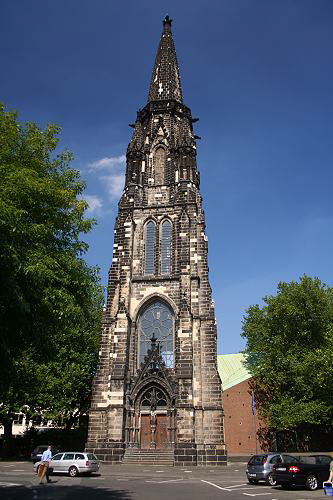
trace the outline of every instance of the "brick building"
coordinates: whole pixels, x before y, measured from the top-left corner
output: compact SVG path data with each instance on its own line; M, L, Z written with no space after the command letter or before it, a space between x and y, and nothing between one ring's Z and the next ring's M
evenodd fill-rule
M241 353L236 354L218 355L218 367L219 373L223 382L223 396L224 420L225 440L229 454L252 454L261 452L260 443L259 444L257 433L260 428L260 422L255 407L253 404L251 390L249 384L251 377L243 363L245 356Z
M168 450L176 465L219 465L227 463L224 439L221 383L217 368L215 315L208 275L207 252L207 240L196 158L196 136L193 130L194 119L189 108L184 105L178 64L171 31L171 21L167 15L163 22L163 29L152 74L147 105L137 113L132 137L127 150L126 180L115 225L113 258L109 274L108 297L103 323L99 368L94 381L87 448L105 461L120 462L134 450L148 450L152 453Z

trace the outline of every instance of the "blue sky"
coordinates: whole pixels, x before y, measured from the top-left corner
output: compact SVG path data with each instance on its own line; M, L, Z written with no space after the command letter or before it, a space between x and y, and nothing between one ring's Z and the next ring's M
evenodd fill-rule
M333 110L333 0L205 0L164 1L60 0L56 2L41 0L1 0L0 58L1 62L0 99L10 109L18 110L20 119L38 122L42 126L50 122L62 125L60 147L72 150L75 156L74 166L80 170L87 183L87 196L98 225L88 237L90 249L86 260L99 266L104 284L111 260L113 229L124 171L123 157L132 131L127 125L135 120L136 111L146 103L149 80L162 27L161 21L167 12L174 20L173 31L181 74L185 103L200 120L196 125L196 133L203 138L198 143L198 158L209 242L209 264L219 332L218 353L238 352L245 345L240 336L242 318L248 305L261 302L263 295L274 293L278 282L296 280L304 273L315 276L332 286L333 209L332 204Z

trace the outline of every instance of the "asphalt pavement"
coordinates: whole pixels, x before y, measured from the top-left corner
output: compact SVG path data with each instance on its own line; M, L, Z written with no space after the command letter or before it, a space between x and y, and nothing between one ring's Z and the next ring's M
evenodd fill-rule
M273 488L264 484L252 485L247 484L245 472L246 464L232 463L226 467L212 468L193 467L189 468L158 466L101 465L100 474L89 477L83 477L71 478L65 475L51 475L52 483L39 486L39 479L33 472L31 462L1 462L0 464L0 500L7 500L145 500L188 500L219 499L227 500L265 498L269 500L303 500L323 498L324 494L322 489L312 492L299 488L286 491L278 487Z

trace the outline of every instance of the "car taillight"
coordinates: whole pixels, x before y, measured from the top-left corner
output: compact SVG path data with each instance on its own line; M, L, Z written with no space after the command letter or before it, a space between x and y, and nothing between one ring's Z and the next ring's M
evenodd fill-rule
M86 461L86 466L90 466L90 461Z
M289 468L289 472L293 473L297 473L301 471L300 470L297 466L290 466Z

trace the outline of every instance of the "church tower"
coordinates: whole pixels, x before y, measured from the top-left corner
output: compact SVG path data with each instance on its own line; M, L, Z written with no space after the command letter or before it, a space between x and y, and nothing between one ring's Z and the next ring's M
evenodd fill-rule
M89 422L87 449L104 461L118 462L135 450L171 451L175 465L226 465L226 450L224 442L221 382L217 370L216 345L217 335L214 309L208 275L207 250L207 237L205 231L205 219L199 187L200 178L196 162L196 136L193 130L193 123L198 120L192 117L190 109L184 105L178 64L171 29L171 19L166 16L151 78L147 105L137 113L132 137L127 150L126 180L115 225L112 264L109 273L108 296L104 315L99 366L94 380Z

